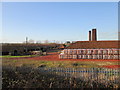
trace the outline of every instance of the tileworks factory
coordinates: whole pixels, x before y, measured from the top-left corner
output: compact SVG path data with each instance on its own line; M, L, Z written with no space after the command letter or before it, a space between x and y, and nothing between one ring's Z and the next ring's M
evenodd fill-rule
M89 32L89 41L78 41L74 43L72 43L62 51L61 52L59 55L59 58L62 59L120 59L120 50L119 45L120 41L116 40L104 41L97 41L97 31L96 29L92 29L92 34L90 30Z

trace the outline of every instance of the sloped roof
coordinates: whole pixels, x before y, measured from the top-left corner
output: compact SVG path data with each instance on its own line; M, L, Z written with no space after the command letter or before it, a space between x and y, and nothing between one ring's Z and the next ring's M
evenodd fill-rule
M69 46L65 48L67 49L87 49L100 48L120 48L120 41L116 40L111 40L113 41L78 41L74 43L73 43Z

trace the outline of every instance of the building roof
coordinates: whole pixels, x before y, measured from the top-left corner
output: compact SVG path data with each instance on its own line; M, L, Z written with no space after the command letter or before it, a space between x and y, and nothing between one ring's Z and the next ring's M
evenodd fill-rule
M109 41L78 41L74 43L73 43L67 47L65 48L68 49L88 49L101 48L105 49L106 48L120 48L120 41L116 40L113 40Z

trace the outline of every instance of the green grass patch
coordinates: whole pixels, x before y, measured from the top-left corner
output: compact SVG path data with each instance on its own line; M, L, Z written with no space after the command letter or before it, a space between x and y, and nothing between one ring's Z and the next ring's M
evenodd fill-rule
M41 55L29 55L19 56L15 56L7 55L3 55L5 56L0 56L0 58L13 58L26 57L30 57L39 56Z
M5 66L16 66L14 67L19 66L30 66L34 68L43 67L41 66L50 67L61 67L72 68L87 67L95 67L99 65L94 64L90 64L92 63L88 64L87 62L83 62L71 61L47 61L41 60L43 61L38 60L34 60L24 59L3 59L2 61L2 65Z

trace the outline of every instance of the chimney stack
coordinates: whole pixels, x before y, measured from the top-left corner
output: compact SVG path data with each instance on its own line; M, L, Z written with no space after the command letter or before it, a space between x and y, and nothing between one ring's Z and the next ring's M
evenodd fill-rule
M97 41L97 38L96 29L92 29L92 41Z
M89 31L89 41L91 41L91 31Z

